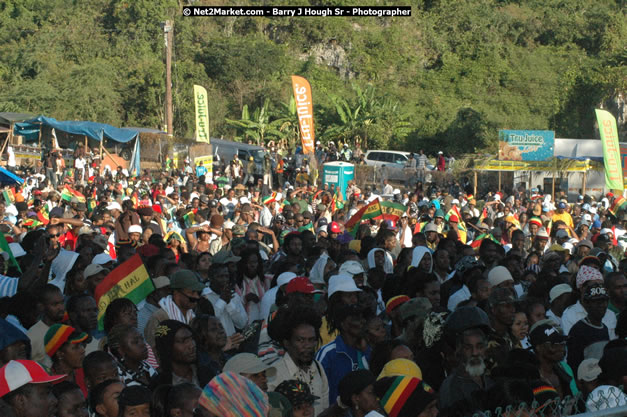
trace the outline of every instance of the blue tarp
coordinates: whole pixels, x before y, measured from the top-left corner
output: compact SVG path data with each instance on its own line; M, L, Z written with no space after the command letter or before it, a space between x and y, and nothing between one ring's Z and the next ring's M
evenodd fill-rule
M77 135L85 136L98 141L102 141L104 137L121 143L128 143L137 137L139 133L136 129L118 128L107 124L85 121L57 121L56 119L43 116L39 116L21 123L16 123L14 133L17 134L34 130L39 131L39 124L43 124L64 132Z
M0 167L0 184L5 185L19 184L23 184L24 183L24 179L3 168Z

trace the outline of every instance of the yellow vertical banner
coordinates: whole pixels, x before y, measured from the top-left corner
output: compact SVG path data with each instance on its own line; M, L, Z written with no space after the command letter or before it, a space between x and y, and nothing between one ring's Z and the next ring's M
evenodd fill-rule
M303 154L314 154L315 133L314 131L313 108L313 103L310 83L305 78L298 76L291 76L292 84L300 130L303 149Z
M623 190L623 175L620 151L616 121L613 115L605 110L595 109L596 116L599 127L600 134L604 156L606 187L609 190Z
M194 85L194 98L196 122L196 141L210 143L208 109L208 99L206 89L203 87L198 85Z

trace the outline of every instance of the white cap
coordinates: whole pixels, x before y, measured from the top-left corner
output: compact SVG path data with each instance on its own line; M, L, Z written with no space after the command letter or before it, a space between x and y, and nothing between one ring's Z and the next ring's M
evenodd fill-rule
M562 283L564 284L559 284L552 287L549 293L550 303L551 303L560 296L564 294L571 293L573 292L572 287L568 284Z
M608 228L604 228L600 230L600 234L602 235L607 234L611 234L609 233L613 234L612 230Z
M574 250L574 244L568 241L562 244L562 248L563 247L568 250L571 255L572 255Z
M9 243L9 247L14 257L17 258L26 255L26 253L22 246L21 247L20 243L15 242L11 242L13 243Z
M500 201L501 199L500 195L499 194L495 194L494 196L494 200L496 201Z
M93 264L89 264L85 269L83 275L85 279L89 279L88 278L97 274L103 271L105 271L105 268L100 265Z
M513 277L507 268L503 266L497 266L491 270L488 274L488 281L492 288L504 282L509 281L513 281Z
M438 154L443 154L443 152L441 151L439 151Z
M351 260L343 263L339 269L339 274L348 274L352 276L355 275L360 274L365 272L365 271L361 263L357 261Z
M108 263L113 261L113 260L109 255L104 253L100 253L93 258L92 263L92 264L101 265Z
M591 207L588 211L592 214L597 214L597 208L595 207Z
M586 214L583 215L583 219L589 222L592 222L592 218L591 215L586 213Z
M361 292L362 290L357 287L351 275L343 274L335 275L329 278L328 294L329 299L334 293L339 292Z
M451 202L452 206L453 204L459 206L460 206L460 203L458 199L453 199Z
M115 210L123 211L121 205L117 202L116 201L109 203L107 206L107 210L112 210L117 209Z
M130 225L128 229L128 233L138 233L142 234L143 232L143 230L141 226L139 225Z
M223 229L227 230L228 228L229 230L232 229L234 227L235 223L230 220L226 220L223 224Z
M295 273L291 272L284 272L277 277L277 286L280 287L284 285L289 283L292 279L296 278L297 276Z
M240 198L240 204L245 204L250 203L250 201L246 196Z

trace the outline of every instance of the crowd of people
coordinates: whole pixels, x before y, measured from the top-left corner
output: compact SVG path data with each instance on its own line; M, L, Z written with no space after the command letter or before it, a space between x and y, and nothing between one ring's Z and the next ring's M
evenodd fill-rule
M293 184L261 177L248 182L243 171L229 181L207 182L206 167L173 167L132 177L123 169L101 171L97 160L84 160L77 175L57 175L57 156L51 153L39 172L27 173L24 184L4 188L0 207L0 415L19 417L160 417L185 416L254 417L419 417L484 415L488 412L510 417L569 415L627 405L623 388L627 380L627 312L626 203L621 195L581 196L570 202L562 192L554 198L538 189L493 190L478 198L465 179L443 186L416 180L411 188L350 183L346 191L322 183L315 177ZM122 297L105 304L99 299L108 276L139 255L152 281L151 292L141 302ZM426 161L420 152L409 167L416 177ZM396 211L381 210L387 199Z

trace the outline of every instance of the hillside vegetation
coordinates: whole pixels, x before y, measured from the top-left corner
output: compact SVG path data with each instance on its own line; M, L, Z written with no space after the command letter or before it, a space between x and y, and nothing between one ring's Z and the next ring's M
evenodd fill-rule
M596 137L593 108L603 105L615 114L627 111L627 8L624 0L443 0L400 2L412 6L412 17L392 18L259 18L227 17L184 18L181 13L183 3L172 0L4 0L0 5L0 111L22 111L49 115L59 119L92 120L120 126L164 127L165 66L163 33L160 24L168 18L174 21L173 99L175 136L192 137L194 132L193 84L205 85L209 93L211 136L266 141L284 139L294 144L298 134L291 93L290 74L305 76L312 84L317 138L324 140L367 140L367 146L414 150L461 152L496 151L497 129L553 129L558 137L581 138ZM335 0L325 2L278 0L271 5L342 5L347 3ZM228 2L218 0L194 4L229 5L259 5L263 2ZM391 5L400 3L382 0L359 4Z

